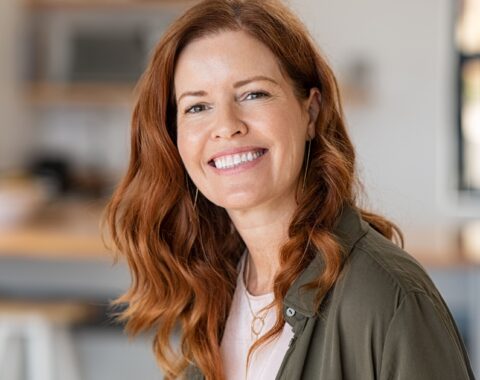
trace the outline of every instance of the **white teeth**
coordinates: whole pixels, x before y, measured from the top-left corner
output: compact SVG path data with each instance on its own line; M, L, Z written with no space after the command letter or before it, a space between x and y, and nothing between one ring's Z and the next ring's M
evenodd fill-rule
M246 153L224 156L220 158L214 159L214 164L217 169L229 169L254 160L255 160L264 154L260 151L251 151Z

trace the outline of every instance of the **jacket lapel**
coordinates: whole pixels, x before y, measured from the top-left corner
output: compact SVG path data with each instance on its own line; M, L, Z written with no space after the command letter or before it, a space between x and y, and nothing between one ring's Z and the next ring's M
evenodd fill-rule
M317 254L307 267L294 282L286 294L284 301L285 306L301 313L307 317L312 317L316 314L315 303L316 289L304 290L299 289L304 285L314 280L323 272L324 268L323 258L321 254ZM360 216L359 212L355 209L348 205L345 205L336 223L333 231L346 255L350 253L355 243L368 231L368 224Z
M312 261L292 285L289 289L284 299L284 317L287 323L291 325L294 336L290 345L286 353L275 380L296 380L301 379L303 368L311 338L317 323L323 323L322 319L317 317L317 311L315 308L315 303L316 289L301 289L301 287L317 278L324 271L324 265L321 253L317 254ZM348 205L345 205L337 221L333 232L337 238L345 255L349 255L356 242L367 233L369 226L361 217L357 210ZM326 301L325 299L330 293L329 291L322 299L322 304Z

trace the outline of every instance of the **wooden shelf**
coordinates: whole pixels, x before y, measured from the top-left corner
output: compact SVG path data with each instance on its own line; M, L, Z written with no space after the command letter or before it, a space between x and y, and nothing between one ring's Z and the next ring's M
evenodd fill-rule
M35 83L25 87L24 94L26 99L30 104L40 106L65 105L131 105L134 99L134 84L86 84L64 84L42 83Z
M459 267L476 266L480 265L480 243L475 245L465 233L465 226L459 225L458 226L444 227L440 228L434 226L418 228L402 229L406 240L406 251L418 260L423 265L427 267L441 269L455 267Z
M133 8L139 9L144 8L155 8L164 10L171 9L181 9L195 4L199 0L24 0L24 4L27 8L34 9L77 9L100 8L105 8L123 10L121 9L129 10Z
M135 84L81 83L75 84L35 83L26 86L24 94L26 99L30 104L38 106L73 105L131 105L135 98L134 92L135 88ZM359 106L367 106L370 100L368 94L355 91L347 87L342 87L341 90L343 100L345 104Z

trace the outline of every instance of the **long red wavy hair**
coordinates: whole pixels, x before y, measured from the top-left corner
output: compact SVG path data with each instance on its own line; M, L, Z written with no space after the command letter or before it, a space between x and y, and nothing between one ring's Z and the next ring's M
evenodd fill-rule
M271 306L276 308L277 322L250 350L249 355L259 346L279 334L285 322L282 312L283 298L293 282L317 254L325 261L325 272L308 286L317 289L318 299L334 285L342 268L344 255L332 231L344 203L357 207L363 217L374 229L403 246L403 236L397 226L382 217L361 209L356 198L364 191L356 173L354 148L347 133L336 80L328 64L319 52L305 27L287 7L277 0L205 0L194 6L169 27L154 51L149 64L138 85L138 98L132 115L130 164L126 173L106 208L105 219L113 243L129 264L132 280L129 290L116 300L115 304L127 305L117 318L126 323L126 331L133 335L146 330L154 330L153 350L167 380L181 377L191 362L209 379L224 379L224 374L219 347L235 289L238 263L245 246L224 209L215 205L200 194L194 207L194 185L185 170L176 146L176 109L173 80L176 62L182 49L193 40L226 30L243 30L263 43L275 54L283 72L292 80L298 99L306 98L314 86L321 92L321 111L317 120L315 137L312 142L305 187L297 190L297 208L290 223L288 240L280 250L280 269L274 281L274 301ZM177 327L181 338L177 353L171 345L170 337ZM302 170L306 169L306 158Z

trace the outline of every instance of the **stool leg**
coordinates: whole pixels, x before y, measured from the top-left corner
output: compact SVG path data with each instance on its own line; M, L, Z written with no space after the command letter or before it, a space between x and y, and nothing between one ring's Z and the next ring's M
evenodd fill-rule
M25 330L25 334L27 341L26 347L27 349L27 376L28 380L54 380L53 357L53 341L52 326L48 321L41 317L36 317L32 316L26 321Z
M58 354L56 357L57 369L61 379L64 380L80 380L78 368L78 364L76 358L72 337L69 330L67 326L63 327L58 327L55 332L55 343Z
M9 344L7 356L7 363L5 377L0 377L1 379L10 380L17 380L24 379L24 370L22 358L22 353L23 340L21 336L17 334L9 340Z
M13 328L12 324L8 321L2 318L0 322L0 369L4 368L7 355L7 351L8 343L9 339L12 334L12 328ZM0 374L2 373L0 370Z
M5 380L17 380L22 379L22 347L21 337L18 324L11 320L2 318L0 322L0 379Z

